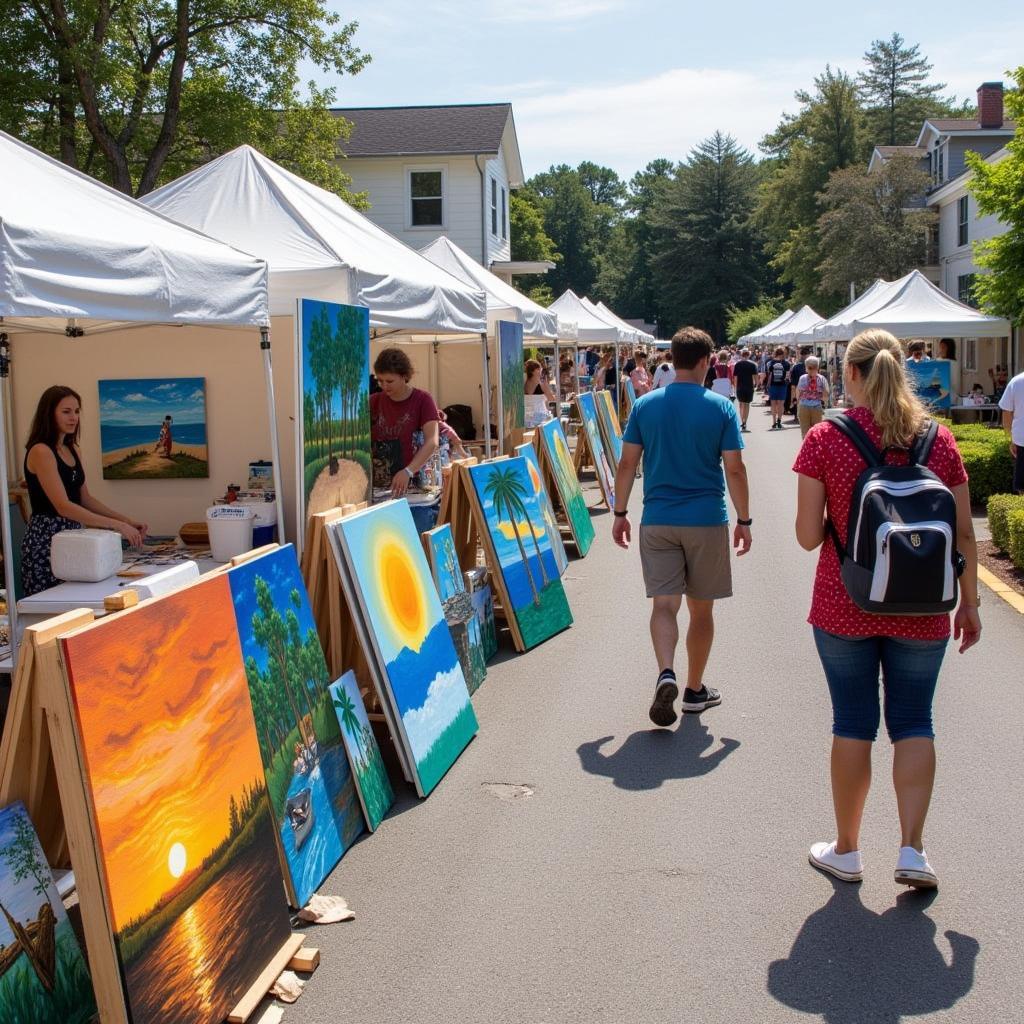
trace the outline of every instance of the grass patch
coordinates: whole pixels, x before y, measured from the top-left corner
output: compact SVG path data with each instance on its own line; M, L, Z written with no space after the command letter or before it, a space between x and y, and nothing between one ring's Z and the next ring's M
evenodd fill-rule
M525 647L529 649L571 625L573 621L571 610L564 589L559 580L553 580L540 591L540 605L536 605L531 601L524 607L515 611L517 622Z
M417 770L422 788L425 795L431 792L468 744L477 731L478 724L471 705L468 702L432 745L423 758L417 761Z
M209 478L208 462L185 453L175 453L168 459L159 459L159 470L148 469L143 472L138 471L139 464L151 453L144 450L137 450L119 461L103 468L103 478L108 480L127 479L198 478Z

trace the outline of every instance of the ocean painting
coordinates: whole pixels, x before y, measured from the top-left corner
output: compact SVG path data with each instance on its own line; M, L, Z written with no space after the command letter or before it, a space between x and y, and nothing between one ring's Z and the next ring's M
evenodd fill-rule
M366 826L329 688L331 680L293 547L289 544L230 570L228 576L271 810L288 871L286 888L293 907L302 908Z
M0 810L0 1023L11 1024L85 1024L94 1019L97 1011L90 977L80 948L52 878L51 872L26 809L19 802Z
M433 577L470 693L474 693L486 678L486 662L480 624L465 585L457 557L450 525L446 524L423 534Z
M601 433L613 474L617 469L622 453L622 437L621 428L610 391L604 389L594 393L595 401Z
M376 829L394 802L394 795L378 743L372 729L355 674L350 670L330 686L330 695L345 744L364 816L371 832Z
M941 412L949 409L951 402L951 362L947 360L923 360L918 362L909 359L904 362L909 383L923 404L932 412Z
M83 767L129 1017L133 1024L165 1024L168 1020L220 1024L291 935L271 814L227 575L221 573L59 640L76 719Z
M411 765L418 794L425 797L434 789L479 729L466 682L407 501L390 501L339 520L330 530L354 614L360 614L369 636L382 690L379 697L390 704Z
M605 500L609 508L614 508L615 497L614 490L614 472L610 465L602 439L598 419L597 403L593 392L581 392L576 399L577 408L586 437L592 463ZM583 438L579 438L577 443L581 443Z
M98 381L99 398L102 477L107 480L200 478L209 478L206 418L205 378L111 379Z
M490 543L497 557L498 566L508 599L507 614L514 615L525 650L529 649L571 625L572 615L559 575L558 567L541 511L536 499L525 459L518 457L467 467L476 497L483 511Z
M525 385L523 331L522 325L516 322L498 321L498 361L499 369L498 404L498 419L503 451L512 443L514 431L523 429L525 425Z
M297 409L301 411L301 429L296 430L299 511L297 522L301 533L309 516L346 504L369 499L372 467L370 437L369 388L369 312L367 308L301 298L296 316L298 352Z
M527 443L515 448L515 454L526 459L528 472L535 496L542 513L559 570L559 575L563 575L568 565L568 561L554 509L546 488L544 484L536 449L532 443Z
M574 541L580 555L585 556L594 541L595 533L564 432L558 419L554 419L537 428L541 448L555 484L556 495L568 519ZM584 443L581 437L577 443Z

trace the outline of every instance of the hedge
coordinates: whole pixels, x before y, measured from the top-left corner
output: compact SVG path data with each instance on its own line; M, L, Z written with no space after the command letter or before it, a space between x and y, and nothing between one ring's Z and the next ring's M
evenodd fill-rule
M1019 569L1024 570L1024 509L1015 509L1007 515L1008 539L1008 553L1015 566Z
M1018 495L1001 493L992 495L987 501L987 516L993 542L1002 552L1009 552L1009 534L1008 517L1010 513L1017 510L1024 511L1024 495Z
M1009 450L1009 440L1004 431L977 424L959 424L949 427L959 448L969 479L969 488L972 505L985 504L991 495L1007 493L1012 489L1013 469L1013 459Z

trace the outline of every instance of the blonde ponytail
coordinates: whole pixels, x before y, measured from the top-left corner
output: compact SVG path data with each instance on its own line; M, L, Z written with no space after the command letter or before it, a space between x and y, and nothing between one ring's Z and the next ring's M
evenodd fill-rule
M909 385L904 368L902 351L896 338L888 332L879 328L859 333L848 345L845 356L846 365L856 366L861 376L865 402L881 431L882 447L909 447L917 435L923 432L929 414Z

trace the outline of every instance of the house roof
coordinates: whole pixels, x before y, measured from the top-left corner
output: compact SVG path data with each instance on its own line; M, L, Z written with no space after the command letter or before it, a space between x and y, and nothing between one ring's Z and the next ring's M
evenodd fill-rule
M977 118L965 118L947 119L936 118L924 120L917 142L917 146L922 146L929 134L940 136L954 134L987 135L999 136L1012 134L1016 129L1017 125L1016 121L1004 119L1000 127L987 127L983 128Z
M511 112L511 103L458 105L356 108L333 108L331 113L351 121L354 126L350 138L344 148L348 157L424 154L422 155L497 153Z
M890 157L899 154L904 154L914 156L925 156L927 151L921 147L908 145L883 146L875 146L875 151L879 153L882 157Z

